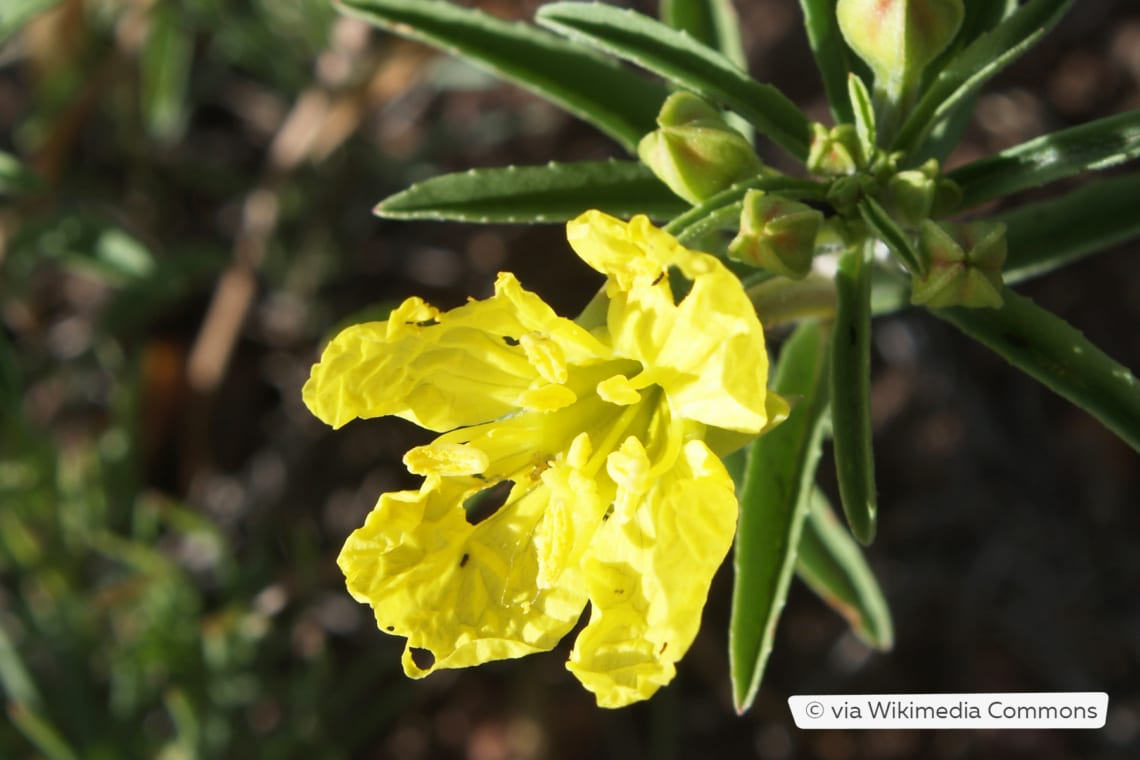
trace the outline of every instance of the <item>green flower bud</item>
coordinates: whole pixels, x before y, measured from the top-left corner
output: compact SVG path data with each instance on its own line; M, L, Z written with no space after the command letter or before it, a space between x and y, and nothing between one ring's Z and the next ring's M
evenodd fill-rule
M887 194L883 200L895 218L906 227L917 227L923 219L941 216L951 212L961 201L961 191L958 184L942 175L937 159L930 159L918 168L895 173L885 180Z
M739 232L727 247L729 257L793 279L803 278L810 270L816 239L824 220L823 213L804 204L758 190L749 190L744 199Z
M703 100L687 92L677 92L666 99L657 118L659 129L646 135L638 145L639 157L673 192L691 203L696 204L735 183L761 173L763 166L749 142L726 123L719 111Z
M964 13L963 0L837 0L836 11L841 32L848 43L874 72L873 101L877 138L880 144L889 145L901 121L914 102L923 68L949 45L960 27Z
M892 175L886 183L888 206L894 216L904 225L910 227L918 226L920 222L931 217L941 174L939 164L936 159L931 159L916 169L905 170Z
M982 221L948 227L926 219L919 226L918 240L921 253L927 261L927 273L923 276L913 278L911 302L933 308L944 308L954 306L999 308L1003 302L1001 293L1003 288L1002 269L1007 253L1005 224Z
M890 206L896 218L906 226L913 227L931 216L935 192L935 182L918 170L907 170L897 174L889 180L887 187L891 202Z
M821 123L813 123L811 127L812 131L812 142L806 164L810 173L831 176L843 176L853 174L865 165L866 160L856 128L850 124L842 124L829 129Z
M887 153L878 149L871 158L867 171L875 180L878 184L882 185L889 181L889 178L898 172L898 164L904 157L903 152L895 152Z
M874 178L866 174L860 173L839 177L830 183L826 195L827 200L841 215L850 215L855 213L857 204L865 195L873 193L876 188L876 183Z
M871 68L876 78L876 88L897 92L916 82L923 68L948 46L959 29L964 13L963 0L838 0L836 11L841 32L849 45Z

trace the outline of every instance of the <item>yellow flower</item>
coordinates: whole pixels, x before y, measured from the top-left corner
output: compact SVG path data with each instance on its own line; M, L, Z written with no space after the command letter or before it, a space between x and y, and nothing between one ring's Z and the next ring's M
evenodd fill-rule
M605 323L590 329L558 315L508 273L499 275L493 296L443 313L412 297L385 321L348 327L329 344L303 391L305 402L318 417L337 428L356 418L396 415L443 434L433 442L406 453L408 471L425 477L420 490L384 493L363 526L350 536L338 559L352 596L373 606L380 629L408 638L402 664L410 677L548 650L575 626L589 602L590 619L577 638L567 666L605 708L646 699L668 681L696 634L711 579L731 545L738 510L732 481L716 453L746 441L787 415L786 403L766 390L768 365L762 329L738 280L713 256L688 250L640 216L627 223L592 210L567 224L569 244L587 264L606 275ZM677 303L668 272L674 268L692 286Z

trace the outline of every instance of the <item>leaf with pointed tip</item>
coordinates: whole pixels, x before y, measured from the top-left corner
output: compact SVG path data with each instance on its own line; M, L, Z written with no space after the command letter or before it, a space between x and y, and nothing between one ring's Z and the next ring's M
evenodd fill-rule
M1075 0L1031 0L987 33L980 35L949 62L928 87L908 116L894 141L894 148L910 154L922 143L934 125L950 117L956 108L1002 69L1014 61L1053 27L1071 6Z
M1036 305L1032 300L1006 289L1003 293L1003 306L999 309L979 309L955 308L931 311L937 316L948 321L967 335L984 344L1014 365L1099 420L1133 448L1140 452L1140 385L1132 371L1110 358L1062 318Z
M810 497L821 448L823 422L828 400L827 373L827 330L818 322L803 322L783 346L772 384L774 392L801 397L785 421L756 440L750 448L740 500L740 515L734 554L735 576L730 627L729 652L734 704L741 714L750 707L759 688L772 644L775 630L795 566L802 525L810 503Z
M524 223L565 221L589 209L597 209L623 218L642 213L657 219L671 218L685 211L689 205L675 195L641 163L612 161L565 163L552 162L546 165L476 169L434 177L416 184L386 199L376 206L375 213L386 218L447 220L483 223Z
M527 24L506 22L477 10L465 8L442 0L338 0L338 6L348 13L387 30L435 46L490 71L545 98L610 135L633 154L641 137L656 128L656 115L667 94L664 88L583 47Z
M774 87L757 82L720 53L698 42L688 35L646 16L634 12L600 4L575 2L558 2L542 7L535 17L539 23L606 52L630 61L710 100L730 108L795 157L805 160L810 144L810 129L808 119L790 100Z
M832 419L835 467L843 509L850 529L855 538L865 545L873 540L877 513L870 413L870 373L872 240L868 240L841 255L836 276L836 320L832 338L831 375Z
M851 57L846 44L840 32L835 10L836 0L800 0L807 35L815 60L823 81L825 91L834 120L838 124L854 122L854 116L848 94L847 78L851 70Z
M796 559L796 574L829 606L847 620L853 632L867 645L881 651L889 650L893 645L893 624L886 600L858 545L839 521L822 492L815 488L812 494L811 507L803 526Z
M850 108L856 129L863 151L863 156L872 156L877 143L877 139L874 112L871 96L862 79L852 72L847 79Z
M1079 258L1140 235L1140 214L1136 213L1137 200L1140 196L1140 172L1095 182L1058 198L1025 205L1011 211L997 215L992 220L1006 224L1008 255L1003 274L1006 283L1011 284L1044 274Z
M1101 170L1140 157L1140 109L1132 110L1046 135L965 165L949 173L948 178L958 183L963 195L961 208L969 208L989 200L1055 181L1086 170Z

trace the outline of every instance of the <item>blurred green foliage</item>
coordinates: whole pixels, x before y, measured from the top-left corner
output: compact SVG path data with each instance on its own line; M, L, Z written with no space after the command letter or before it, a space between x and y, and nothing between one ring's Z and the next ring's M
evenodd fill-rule
M276 211L262 242L254 284L294 305L319 284L312 267L336 267L328 221L309 211L331 205L345 161L317 167L275 166L264 157L293 103L315 87L314 63L329 46L335 11L326 0L90 2L5 2L0 15L0 110L16 118L0 130L0 664L7 721L0 721L0 758L350 757L369 739L407 692L400 684L373 700L368 721L360 722L352 706L397 666L389 648L361 657L327 646L327 638L357 621L327 595L339 587L322 534L311 521L246 515L227 520L183 498L207 472L224 486L235 479L211 463L187 475L176 438L213 388L186 390L182 377L201 314L216 280L243 255L234 251L235 231L248 227L242 200L264 190ZM319 337L322 317L317 310L296 318L264 342L263 351L304 362L305 348ZM351 70L338 81L348 91L364 76Z

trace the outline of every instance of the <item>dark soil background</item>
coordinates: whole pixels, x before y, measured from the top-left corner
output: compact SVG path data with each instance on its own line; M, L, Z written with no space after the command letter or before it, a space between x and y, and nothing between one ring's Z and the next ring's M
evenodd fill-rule
M166 143L131 132L132 107L122 105L123 72L135 54L121 19L110 38L66 59L87 73L52 112L43 73L65 49L62 29L93 36L89 22L31 32L0 61L0 147L26 157L47 180L39 193L1 212L0 263L24 277L4 293L3 325L24 369L23 413L65 451L106 428L110 391L123 381L100 363L99 347L111 340L136 373L137 492L177 501L213 523L241 574L225 587L199 572L202 614L232 606L264 611L270 629L252 660L255 693L228 713L233 738L214 755L415 758L649 758L1106 760L1140 758L1140 457L1098 423L935 318L913 309L876 321L873 394L880 534L867 553L895 616L896 646L887 654L869 652L798 580L792 587L759 699L749 714L736 716L729 695L726 642L731 575L726 566L716 581L700 634L673 684L645 705L602 712L563 667L568 643L553 653L410 682L399 672L400 641L385 636L344 592L335 553L383 491L415 486L399 458L428 435L401 420L357 421L335 434L307 415L298 393L323 339L345 320L373 318L412 293L445 308L488 293L496 271L511 270L564 314L577 314L599 284L596 276L570 254L560 228L394 222L370 216L373 204L417 179L467 167L615 157L620 151L603 136L531 97L426 50L327 15L306 44L269 26L256 60L228 55L221 26L196 26L185 129ZM1081 0L1058 31L988 86L954 165L1053 130L1140 106L1140 7L1128 0ZM786 708L789 694L1070 690L1109 692L1108 726L1098 731L799 731ZM212 264L199 274L180 274L179 287L122 305L123 285L17 251L34 221L93 209L117 221L160 256L195 245ZM1018 288L1078 327L1111 356L1140 371L1140 247L1133 241ZM777 85L821 120L827 111L793 0L738 0L753 75ZM477 2L500 16L530 19L537 2ZM15 611L27 596L22 577L9 568L3 605ZM63 684L102 677L97 670L53 676ZM235 4L237 16L269 12L255 4ZM1048 196L1078 184L1062 182L1030 197Z

